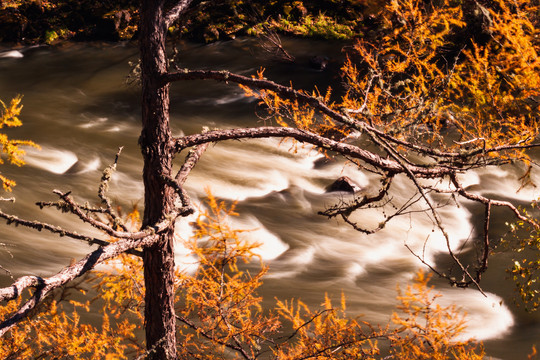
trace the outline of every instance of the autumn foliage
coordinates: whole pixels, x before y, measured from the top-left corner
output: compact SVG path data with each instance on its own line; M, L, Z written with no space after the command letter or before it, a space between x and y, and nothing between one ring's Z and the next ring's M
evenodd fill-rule
M475 343L453 340L465 330L463 317L455 306L443 307L436 304L436 297L428 283L429 277L420 271L413 283L397 297L400 303L390 324L383 326L370 324L347 314L344 296L337 307L326 295L320 309L312 309L299 299L278 300L273 310L264 310L261 305L262 298L257 294L267 267L262 264L259 273L251 274L242 268L242 263L258 260L252 251L258 246L242 239L242 231L231 228L228 217L236 215L234 205L229 206L209 195L206 208L201 210L194 225L196 230L192 237L183 241L196 257L198 269L194 272L178 269L176 278L177 294L176 306L179 323L177 330L179 359L254 359L260 356L277 359L383 359L386 352L386 359L481 359L482 352ZM108 263L106 268L92 273L87 281L64 290L42 306L32 317L14 328L0 340L0 357L8 359L65 358L81 359L86 358L115 359L144 358L146 353L141 334L144 310L143 268L140 259L131 255L124 255ZM88 293L95 294L95 300L82 303L71 299L74 292ZM127 218L126 225L137 227L141 225L136 208ZM87 322L89 307L101 307L100 318ZM3 317L18 307L18 300L0 308Z
M485 206L485 224L478 264L464 265L448 244L448 251L463 281L439 272L456 286L478 286L493 248L489 241L490 207L501 206L511 210L521 221L536 224L511 204L469 192L459 184L458 174L472 169L518 161L530 167L531 161L525 151L537 137L540 78L538 51L538 9L535 1L495 1L489 9L474 1L476 7L448 0L429 2L413 0L392 0L378 13L379 31L359 39L347 50L347 59L342 69L344 95L338 99L331 90L298 91L265 80L262 70L254 79L223 72L179 70L175 73L159 74L161 83L201 78L240 83L247 95L257 97L267 113L264 121L277 127L209 131L168 140L169 159L184 149L226 139L249 137L291 136L318 146L329 155L338 153L382 178L378 194L356 198L353 204L340 205L323 214L332 217L339 215L356 229L368 233L382 229L391 218L408 213L412 205L423 200L435 228L450 242L435 204L426 193L459 196ZM419 272L407 289L398 291L399 304L389 324L371 324L348 312L344 296L336 306L335 294L321 295L321 308L313 309L298 299L278 299L273 309L264 309L258 291L267 269L253 252L257 245L244 240L243 231L232 228L227 217L236 216L234 205L228 205L208 194L208 201L192 225L195 233L188 239L176 239L193 255L193 265L175 269L176 357L186 359L483 359L483 348L473 340L461 341L466 322L456 306L441 307L425 273ZM125 253L108 262L84 281L56 294L0 339L0 357L22 359L45 358L143 358L154 350L143 343L145 295L143 265L136 248L130 255ZM121 234L100 246L154 237L156 225L143 230L136 208L121 225L100 223L87 207L77 206L66 193L57 205L108 234ZM347 218L355 210L392 203L387 196L393 177L404 174L415 186L415 192L403 207L394 206L394 213L384 218L377 229L365 229ZM168 214L161 228L172 229L169 219L187 215L190 205L181 182L160 173L159 184L176 190L186 211ZM21 164L19 146L35 144L0 137L3 151L11 163ZM9 106L3 103L2 126L19 126L20 98L16 98ZM66 290L94 293L94 301L76 301L66 295ZM516 266L530 265L529 271L538 271L538 261L516 263L515 277L530 278ZM20 306L20 297L0 309L3 319ZM359 140L358 133L377 150L373 152L351 145ZM89 307L100 308L100 318L91 322L84 320ZM421 182L425 177L450 184L444 188ZM102 201L107 207L101 213L113 214L110 202ZM191 150L191 160L200 156L201 148ZM185 162L177 178L192 169ZM1 177L4 188L9 189L14 183ZM246 265L260 264L259 271L251 272ZM7 220L23 223L20 219L2 215ZM435 266L416 256L435 271ZM526 169L523 184L530 180ZM46 228L42 223L30 227ZM535 241L525 244L538 247Z
M19 140L9 139L8 135L0 132L0 153L3 157L0 157L0 164L3 164L5 160L10 164L20 166L24 164L23 157L26 151L20 146L26 146L39 147L34 142L27 140ZM18 127L23 124L19 118L22 108L22 96L16 96L7 104L0 100L0 104L3 108L0 108L0 129L7 128ZM0 181L4 190L11 191L12 187L15 186L15 181L11 180L0 174Z
M330 91L306 93L320 98L334 110L345 112L350 118L351 127L363 131L363 122L376 129L377 133L405 140L416 145L434 148L433 152L462 152L465 156L472 146L476 152L484 150L491 157L502 159L520 159L529 164L527 155L521 150L503 154L497 150L501 147L532 144L538 133L538 115L540 80L540 61L538 57L538 24L536 3L524 0L510 1L499 0L489 9L477 3L474 8L448 0L438 3L409 0L392 0L379 13L380 27L376 34L359 39L347 52L348 58L342 69L346 93L340 101L331 100ZM257 93L246 89L247 95L259 97L278 124L306 129L326 135L330 129L345 136L350 132L327 116L316 116L309 105L285 98L272 91ZM468 23L474 21L484 32L474 28ZM406 154L410 149L404 147L394 149ZM467 18L472 16L464 11L476 13L474 20Z

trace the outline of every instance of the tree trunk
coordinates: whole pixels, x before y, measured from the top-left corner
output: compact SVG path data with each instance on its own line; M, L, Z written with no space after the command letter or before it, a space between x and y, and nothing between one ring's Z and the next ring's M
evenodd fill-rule
M164 0L142 0L141 13L140 41L142 90L142 132L139 141L144 159L143 179L145 188L145 203L143 227L151 225L163 219L174 208L174 193L170 186L167 186L164 177L171 177L172 165L172 154L170 146L171 134L169 124L169 86L162 81L162 76L167 70L167 61L165 47L166 28L163 12ZM173 226L162 234L157 244L144 250L143 261L146 292L145 297L145 325L148 359L176 359L175 319L174 306L174 261Z

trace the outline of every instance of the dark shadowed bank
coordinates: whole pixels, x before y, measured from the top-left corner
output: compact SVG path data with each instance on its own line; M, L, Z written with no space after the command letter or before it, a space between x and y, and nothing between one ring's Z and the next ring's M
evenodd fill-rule
M195 11L187 12L180 24L169 27L169 32L190 40L207 41L224 40L247 34L255 34L266 28L270 27L285 33L307 36L329 38L348 38L361 34L366 28L373 25L373 14L377 12L377 2L345 0L302 1L223 0L203 3ZM114 41L131 40L137 37L139 19L138 0L107 1L75 0L47 1L43 0L2 0L0 4L0 42L9 43L53 43L59 40L92 41Z

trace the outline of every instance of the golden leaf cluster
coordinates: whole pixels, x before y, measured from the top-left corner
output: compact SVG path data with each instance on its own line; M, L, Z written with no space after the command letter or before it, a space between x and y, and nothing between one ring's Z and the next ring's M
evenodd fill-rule
M485 44L473 43L471 47L463 50L464 60L456 65L454 73L449 82L449 91L446 98L449 104L443 107L456 115L453 123L462 135L463 140L485 139L486 145L492 147L508 144L531 143L538 134L540 91L540 65L538 35L538 24L534 23L538 7L532 2L523 0L508 2L510 1L497 0L500 11L487 10L486 17L489 22L489 32L491 39Z
M6 335L0 339L0 356L5 359L57 359L61 358L78 359L125 359L127 346L124 341L132 336L135 325L126 320L112 324L107 313L104 313L100 320L101 325L97 327L84 323L81 319L81 313L88 311L88 304L84 304L74 301L63 303L54 300L42 305L40 312L36 314L31 321L26 321L13 329ZM4 317L17 308L21 300L12 302L5 306L0 307L0 316Z
M40 147L33 142L28 140L17 140L9 139L7 135L3 133L0 133L0 144L2 157L0 157L0 164L3 164L5 159L11 164L18 166L24 165L23 157L26 151L19 146L30 146L38 148ZM22 122L19 118L23 105L21 104L22 100L22 96L19 95L12 99L9 104L7 104L0 100L0 104L2 107L0 110L0 129L5 127L9 128L22 126ZM0 181L4 190L7 191L11 191L12 187L15 186L15 181L11 180L0 174Z
M395 312L392 317L393 323L399 326L393 338L392 345L392 352L396 358L402 359L435 360L451 359L470 360L479 360L484 358L483 348L471 340L463 341L456 340L465 329L465 315L460 313L455 305L444 307L436 303L438 295L433 293L432 287L428 285L431 276L420 271L416 275L413 283L407 286L405 291L398 290L398 299L400 303L397 308L401 313Z

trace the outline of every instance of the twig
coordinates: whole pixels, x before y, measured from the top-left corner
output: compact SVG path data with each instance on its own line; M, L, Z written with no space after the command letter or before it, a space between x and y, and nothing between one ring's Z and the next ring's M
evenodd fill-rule
M167 27L170 27L187 9L192 2L192 0L179 0L176 5L172 7L166 15L165 18L165 22Z
M453 252L450 242L450 238L442 223L442 221L439 214L429 198L427 196L424 189L418 181L414 174L412 173L403 161L403 157L383 140L379 140L374 134L370 134L373 140L386 150L388 154L403 166L407 175L413 183L430 209L430 211L435 221L435 223L445 240L448 252L453 261L458 265L464 275L466 275L483 295L486 296L486 295L480 286L476 278L471 275L466 267L461 262ZM461 284L449 278L449 280L453 283L459 286Z
M128 231L121 218L117 216L115 212L112 207L111 202L107 195L110 180L112 179L112 175L116 170L119 157L124 147L120 147L116 155L113 163L103 170L103 171L98 190L98 196L101 200L101 201L105 206L105 213L110 216L114 225L120 227L124 231Z
M69 237L78 240L82 240L92 245L107 246L111 242L100 239L79 234L76 232L67 230L63 228L46 223L37 221L31 221L23 219L13 215L7 214L0 210L0 218L7 220L8 225L11 224L19 225L34 229L38 231L46 230L53 233L63 236ZM129 253L133 255L140 256L143 254L139 251L135 250L130 250Z
M168 229L179 214L176 212L171 213L167 218L152 226L141 231L135 232L117 231L108 225L89 216L84 213L78 204L75 203L69 195L71 193L63 193L57 189L52 192L56 194L69 206L71 212L79 217L83 222L87 223L111 236L115 238L136 240L144 238L155 233L159 233Z

